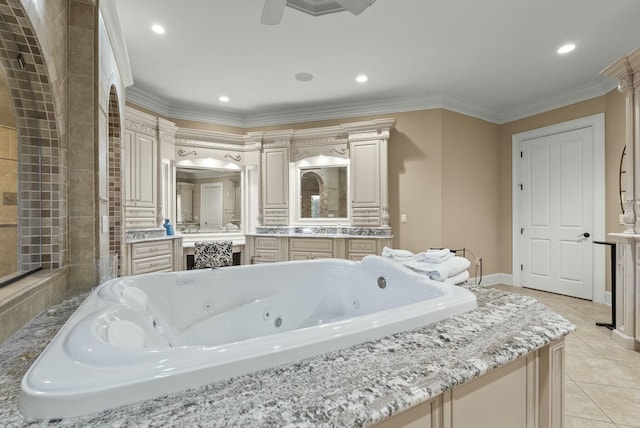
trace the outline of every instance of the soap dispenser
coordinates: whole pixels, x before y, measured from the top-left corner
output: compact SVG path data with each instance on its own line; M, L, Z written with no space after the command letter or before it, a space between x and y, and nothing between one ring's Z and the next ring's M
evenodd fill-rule
M174 230L172 224L170 223L170 219L165 219L163 226L166 230L166 235L169 236L173 236L174 234Z

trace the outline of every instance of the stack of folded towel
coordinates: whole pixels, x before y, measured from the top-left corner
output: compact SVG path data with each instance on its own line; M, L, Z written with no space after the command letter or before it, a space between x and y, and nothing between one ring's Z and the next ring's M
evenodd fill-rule
M411 251L404 250L400 249L392 249L384 246L382 253L382 257L388 258L395 261L401 262L410 261L414 260L415 256Z
M399 262L405 266L417 272L425 274L434 280L451 284L460 284L469 279L469 274L468 269L471 264L466 258L462 257L456 256L448 249L433 249L414 255L410 252L405 250L390 249L386 247L382 251L382 256Z
M455 255L448 249L444 248L445 249L430 249L425 252L419 253L415 256L415 260L419 262L426 262L434 264L438 264L443 262L449 259Z

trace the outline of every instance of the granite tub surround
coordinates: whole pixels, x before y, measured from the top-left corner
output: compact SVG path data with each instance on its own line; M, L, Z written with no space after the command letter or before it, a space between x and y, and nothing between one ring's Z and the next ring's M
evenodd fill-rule
M26 420L19 412L20 381L27 369L87 294L71 295L42 313L0 346L0 389L0 421L7 426L22 426L32 424L58 426L257 426L366 426L378 422L438 395L562 338L575 328L572 324L532 298L492 289L469 287L477 296L479 306L476 310L416 329L308 359L198 388L82 417L46 422Z

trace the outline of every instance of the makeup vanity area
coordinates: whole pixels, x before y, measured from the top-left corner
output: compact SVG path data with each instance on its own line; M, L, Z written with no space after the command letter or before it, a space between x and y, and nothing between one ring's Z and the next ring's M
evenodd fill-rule
M387 170L387 143L395 119L382 119L308 129L248 132L242 135L178 127L170 121L127 107L124 146L125 167L123 172L125 241L122 247L122 275L189 269L192 265L194 242L211 240L232 240L234 250L234 265L331 257L359 260L367 254L380 254L384 246L391 246L392 233L389 224ZM168 237L161 225L168 217L176 234Z

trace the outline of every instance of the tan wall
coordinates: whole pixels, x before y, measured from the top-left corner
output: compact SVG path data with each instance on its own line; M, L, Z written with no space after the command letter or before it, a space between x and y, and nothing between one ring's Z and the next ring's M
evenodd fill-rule
M619 180L620 158L625 145L625 131L626 127L625 116L625 95L616 90L606 95L605 100L606 104L605 119L605 169L606 173L605 177L606 183L606 233L621 232L625 229L619 222L619 217L622 213L619 202Z
M499 125L445 110L443 114L442 198L442 241L444 246L454 249L467 248L477 257L483 260L483 273L487 274L499 272L499 190L499 147L498 143ZM474 276L474 268L469 272ZM473 258L467 256L473 263Z

